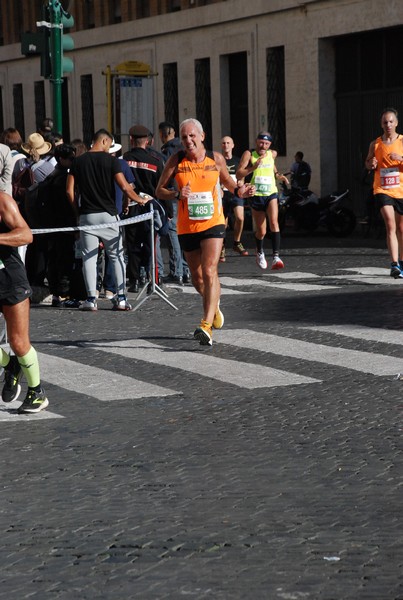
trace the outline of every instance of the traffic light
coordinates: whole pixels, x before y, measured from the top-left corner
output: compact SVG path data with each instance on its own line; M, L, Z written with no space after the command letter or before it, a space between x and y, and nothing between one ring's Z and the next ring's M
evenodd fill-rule
M61 23L62 27L61 44L61 60L62 72L63 74L72 72L74 69L74 64L71 58L64 56L64 53L70 51L74 49L74 41L72 37L68 34L64 33L65 29L69 29L74 26L74 19L71 14L61 9Z
M47 78L51 77L51 69L50 48L49 44L50 36L50 30L46 27L40 27L38 33L23 33L21 36L21 53L26 56L40 55L40 73L42 77Z
M64 57L64 53L74 49L74 42L71 36L65 33L65 29L68 29L74 26L74 18L66 11L62 7L59 0L49 0L49 6L51 26L51 39L50 50L52 66L52 79L58 81L62 79L63 74L72 72L74 69L73 61L68 57Z

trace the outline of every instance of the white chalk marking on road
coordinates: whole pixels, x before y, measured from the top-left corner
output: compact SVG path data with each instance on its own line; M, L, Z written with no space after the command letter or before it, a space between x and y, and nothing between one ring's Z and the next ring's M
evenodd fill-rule
M277 277L275 278L286 279L319 279L323 276L317 274L306 272L271 272L263 273L264 276Z
M377 267L352 267L348 268L341 268L337 269L338 271L353 272L357 274L376 276L380 276L388 278L390 270L388 269Z
M390 278L386 278L377 276L372 277L358 276L353 275L349 276L345 275L335 275L333 276L324 276L324 279L337 280L349 281L358 283L362 284L379 285L387 285L385 286L394 285L402 285L402 280Z
M277 355L295 358L342 367L361 372L379 376L392 375L402 370L403 366L403 359L371 352L359 351L335 347L303 341L297 339L251 331L242 330L222 330L216 332L215 337L218 342L251 349L256 349L268 353L272 352Z
M269 282L263 279L237 279L229 277L220 277L221 284L225 286L236 287L242 286L249 287L253 286L258 287L274 288L287 290L308 292L321 290L320 291L339 288L337 286L325 285L318 285L312 284L273 282Z
M137 399L147 397L162 397L181 394L181 392L156 385L114 372L56 356L39 353L39 361L42 380L76 393L85 394L102 401L109 401L119 399Z
M141 339L134 339L102 344L91 344L91 346L108 353L118 354L127 358L145 361L157 365L161 365L179 369L223 382L232 384L242 388L253 389L311 383L318 383L320 380L252 363L243 362L206 355L200 352L174 351L170 348L157 345ZM198 344L195 340L195 349L200 349Z
M359 283L374 285L398 285L402 285L402 280L390 278L389 269L377 267L351 267L349 268L341 268L336 270L344 273L341 275L328 275L324 276L324 279L334 279L351 281Z
M221 291L221 295L249 295L253 293L251 292L231 289L222 287ZM195 289L194 287L185 286L180 288L180 292L181 291L185 294L190 294L197 295L198 293ZM222 281L221 279L220 277L220 281Z
M362 326L336 325L330 326L301 327L303 329L308 329L313 331L329 333L351 338L377 342L394 344L403 346L403 331L397 330L377 328ZM402 361L402 369L403 367L403 359Z

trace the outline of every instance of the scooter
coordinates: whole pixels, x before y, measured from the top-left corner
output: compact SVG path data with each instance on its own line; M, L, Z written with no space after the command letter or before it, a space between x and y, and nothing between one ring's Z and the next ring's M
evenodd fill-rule
M343 201L349 196L349 190L347 189L341 193L337 192L320 198L314 194L311 190L292 187L290 189L283 183L283 188L280 192L279 199L279 224L281 232L287 226L291 224L298 230L304 230L310 232L315 230L320 226L325 226L331 234L337 237L345 237L349 235L354 231L356 224L356 217L352 210L342 205Z

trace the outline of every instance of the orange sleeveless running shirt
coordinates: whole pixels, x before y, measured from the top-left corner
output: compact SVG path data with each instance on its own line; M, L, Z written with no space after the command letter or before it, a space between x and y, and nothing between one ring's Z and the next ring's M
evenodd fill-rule
M207 152L203 161L198 163L192 162L185 157L181 158L182 153L179 152L177 171L174 177L178 185L179 190L190 182L191 190L191 196L187 199L179 199L178 204L177 232L179 235L197 233L204 231L218 225L225 224L225 220L223 212L219 173L212 152Z
M374 153L378 163L375 171L373 189L374 194L384 194L392 198L403 199L403 163L391 160L389 156L392 152L403 156L403 144L402 142L403 136L399 135L393 143L388 145L383 142L381 137L377 138L375 142Z

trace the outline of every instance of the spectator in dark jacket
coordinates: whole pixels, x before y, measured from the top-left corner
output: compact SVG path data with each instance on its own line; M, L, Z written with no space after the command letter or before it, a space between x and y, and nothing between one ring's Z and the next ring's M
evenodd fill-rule
M169 222L168 240L169 264L169 275L163 280L168 283L176 283L182 286L184 282L190 282L190 271L181 250L177 234L177 210L178 212L177 202L165 201L168 212L172 217ZM180 139L176 135L175 129L173 125L166 121L159 123L159 135L162 143L161 150L166 160L173 154L183 149ZM174 190L176 185L173 180L172 187Z

